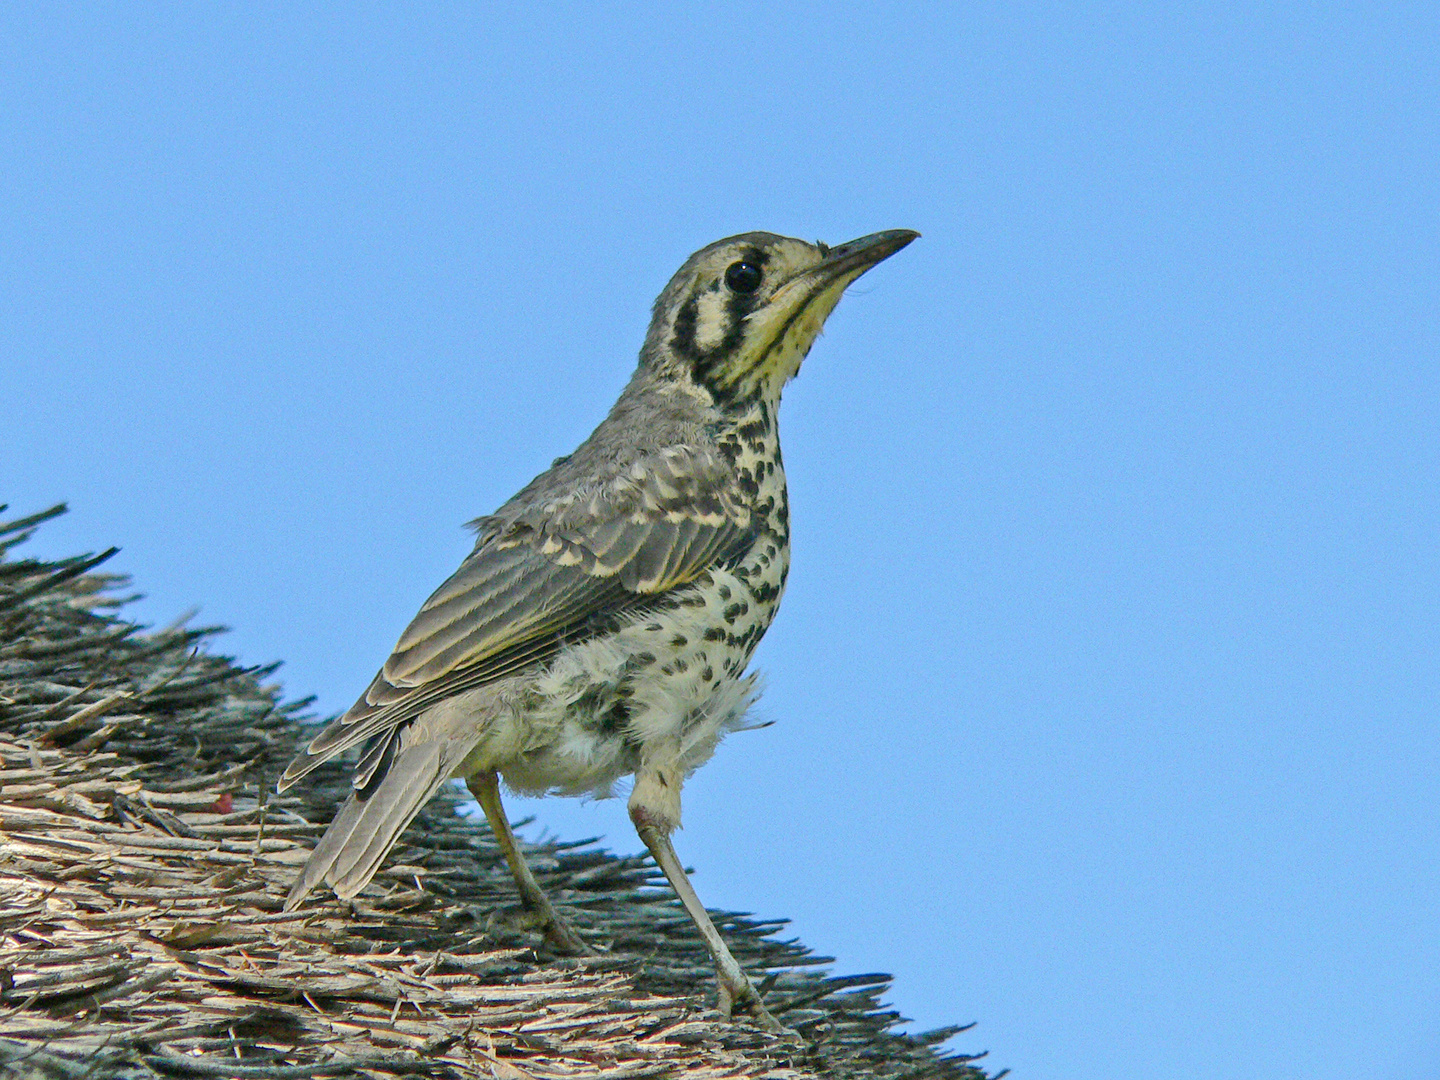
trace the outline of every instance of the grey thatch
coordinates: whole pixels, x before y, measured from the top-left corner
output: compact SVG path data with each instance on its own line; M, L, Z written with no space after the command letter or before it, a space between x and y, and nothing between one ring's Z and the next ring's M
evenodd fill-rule
M410 830L373 886L353 905L315 897L298 913L281 912L284 892L346 787L343 768L332 765L295 797L273 797L273 781L304 735L305 702L284 704L267 668L243 669L202 647L215 630L177 626L150 633L118 616L123 578L94 571L109 554L48 563L7 557L55 509L0 526L0 1074L28 1077L651 1077L985 1077L970 1061L935 1049L958 1028L909 1037L893 1030L898 1017L878 1004L888 976L827 977L822 958L775 934L783 924L722 913L715 919L749 972L769 971L764 986L771 1009L802 1038L788 1043L714 1014L711 962L692 925L648 859L613 856L590 841L529 847L531 863L550 895L610 948L600 959L556 960L519 921L513 884L486 827L455 813L458 794L437 799Z

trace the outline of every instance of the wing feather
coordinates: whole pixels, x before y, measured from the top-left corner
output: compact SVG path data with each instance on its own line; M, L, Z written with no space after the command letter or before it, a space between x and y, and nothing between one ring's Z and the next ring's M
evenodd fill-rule
M551 660L565 643L594 635L626 612L635 610L747 551L756 536L749 511L723 497L724 477L717 469L689 469L673 450L653 459L649 471L632 467L613 492L592 492L580 514L573 503L550 512L486 519L486 530L475 550L423 606L360 701L318 735L284 772L282 790L323 762L353 746L378 738L354 779L363 785L372 782L396 730L441 700Z

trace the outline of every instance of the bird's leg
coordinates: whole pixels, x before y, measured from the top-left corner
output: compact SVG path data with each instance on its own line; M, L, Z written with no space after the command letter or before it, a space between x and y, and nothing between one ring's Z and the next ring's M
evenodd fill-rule
M679 791L682 780L680 772L674 769L645 769L638 773L629 804L629 813L639 835L666 876L701 934L716 965L719 988L719 1007L722 1014L729 1017L736 1010L750 1014L759 1026L776 1034L788 1031L765 1008L758 993L729 950L698 897L671 843L670 834L679 824Z
M578 937L557 912L536 881L521 852L502 805L497 773L491 770L466 778L466 784L484 811L492 831L499 844L516 882L523 906L540 924L546 940L555 952L565 955L595 955L594 950Z

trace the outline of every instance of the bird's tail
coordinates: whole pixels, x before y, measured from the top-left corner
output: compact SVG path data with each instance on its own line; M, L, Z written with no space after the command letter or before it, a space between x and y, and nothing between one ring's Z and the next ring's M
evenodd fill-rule
M352 898L368 884L397 839L472 746L445 739L427 739L404 745L413 730L404 732L389 767L365 789L351 794L317 845L284 902L286 912L297 907L313 887L324 880L342 900Z

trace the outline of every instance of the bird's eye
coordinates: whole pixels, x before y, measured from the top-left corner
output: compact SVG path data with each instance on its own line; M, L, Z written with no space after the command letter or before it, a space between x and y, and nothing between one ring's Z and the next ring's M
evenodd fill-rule
M739 293L747 293L752 292L759 287L763 276L761 268L750 262L742 260L731 264L726 271L725 280L728 287L733 291Z

